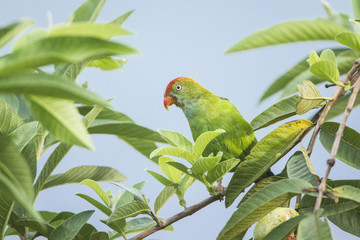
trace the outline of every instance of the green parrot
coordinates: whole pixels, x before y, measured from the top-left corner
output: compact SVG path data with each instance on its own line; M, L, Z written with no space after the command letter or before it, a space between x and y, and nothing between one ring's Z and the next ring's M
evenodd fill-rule
M194 141L203 133L207 131L213 131L217 129L222 129L226 131L225 133L220 135L210 142L203 154L207 156L212 153L216 155L218 151L223 151L223 160L234 158L244 159L251 149L257 143L252 126L245 120L237 109L228 99L217 96L206 89L193 79L188 77L180 77L173 80L167 85L164 96L164 105L167 110L169 106L173 104L182 109L189 123Z

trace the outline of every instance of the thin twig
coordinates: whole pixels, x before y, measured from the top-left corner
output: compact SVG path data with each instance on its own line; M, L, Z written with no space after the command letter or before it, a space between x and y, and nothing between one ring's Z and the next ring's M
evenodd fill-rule
M140 240L160 230L165 228L173 223L178 221L181 219L191 215L203 208L214 202L221 200L224 196L222 194L218 194L218 195L210 197L192 206L187 208L183 211L167 219L162 220L159 224L150 228L131 238L129 239L132 240Z
M146 198L144 194L142 196L144 200L144 202L145 202L147 206L150 211L150 214L152 218L157 224L158 225L160 225L160 222L156 215L154 214L150 207Z
M321 113L318 120L309 143L307 150L309 152L309 156L311 155L312 151L321 126L325 120L325 118L327 114L331 108L346 92L343 87L339 86L333 94L332 96L333 100L328 102L323 109L320 110ZM349 71L340 82L341 82L345 85L347 85L350 80L352 86L355 82L354 79L356 79L359 74L360 73L356 73L360 70L360 58L354 62L354 63L352 67Z
M355 82L353 83L358 82L357 83L353 89L349 99L345 110L343 119L335 136L335 139L331 149L330 156L327 162L328 167L327 168L324 176L318 188L318 195L314 209L314 212L318 210L319 209L321 204L322 198L324 194L328 196L326 188L326 183L330 172L335 163L336 159L336 154L338 150L345 126L351 112L358 93L360 89L360 77L359 75Z

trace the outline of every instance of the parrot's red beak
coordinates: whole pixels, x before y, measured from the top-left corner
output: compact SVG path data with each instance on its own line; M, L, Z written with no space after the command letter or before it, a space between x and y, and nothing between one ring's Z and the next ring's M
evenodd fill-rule
M164 99L163 103L164 101L164 106L168 111L168 107L176 102L175 101L172 97L171 97L167 95L165 95Z

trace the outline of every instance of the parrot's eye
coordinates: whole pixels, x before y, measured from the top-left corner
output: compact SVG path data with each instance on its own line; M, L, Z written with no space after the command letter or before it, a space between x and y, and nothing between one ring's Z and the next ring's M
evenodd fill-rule
M181 90L182 86L180 85L176 85L175 89L178 91Z

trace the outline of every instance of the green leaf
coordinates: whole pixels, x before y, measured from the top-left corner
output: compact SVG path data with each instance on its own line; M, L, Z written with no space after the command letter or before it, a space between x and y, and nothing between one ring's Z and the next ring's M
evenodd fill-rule
M307 80L298 85L299 93L300 91L300 96L296 104L296 112L299 116L306 113L312 109L317 107L321 105L327 98L322 97L319 91L315 85L310 81Z
M214 157L203 157L195 161L191 169L195 174L199 174L200 175L205 173L214 168L220 161L223 155L222 152L220 152Z
M0 239L4 239L5 232L6 226L7 228L8 221L10 217L14 203L11 199L6 196L2 195L0 195L0 207L1 205L0 212Z
M169 180L165 177L160 174L150 170L145 170L157 180L165 186L167 186L173 183L173 182Z
M327 121L331 119L344 113L351 93L348 93L343 97L338 100L329 111L325 118L325 121ZM360 105L360 97L357 97L354 103L353 109L354 108Z
M192 152L195 157L195 159L200 158L207 145L216 137L226 132L224 131L226 130L218 129L214 131L210 131L203 133L197 138L193 147L193 151Z
M175 183L179 183L181 180L181 178L182 172L170 165L165 162L167 162L174 161L172 162L176 161L172 159L167 157L160 157L158 162L161 170L168 178L171 182Z
M341 229L358 237L360 237L360 230L358 226L359 226L360 222L360 215L359 211L350 210L345 212L338 214L333 215L328 217L331 222L336 225Z
M74 195L76 195L80 197L88 202L94 206L108 216L110 216L112 212L108 207L91 197L87 195L79 193L78 193Z
M327 40L334 40L336 35L341 32L348 31L345 27L339 25L327 20L321 19L316 19L314 20L303 20L284 22L254 33L246 37L237 43L228 50L227 49L227 53L246 50L256 48L287 43L290 43L302 41Z
M318 186L318 182L317 182L316 178L311 171L310 171L304 156L302 152L298 151L292 155L288 161L287 166L287 174L290 179L301 179L306 181L312 184L312 186Z
M215 167L208 171L207 176L206 174L206 179L210 185L211 185L222 177L237 165L240 161L241 160L233 158L221 162L215 166Z
M65 62L79 62L86 59L114 55L138 53L135 50L122 44L90 37L80 37L66 36L64 37L52 37L42 38L17 49L12 53L4 56L0 58L0 75L9 74L7 73L17 72L50 64Z
M98 68L102 70L109 70L122 69L125 64L126 64L128 60L124 58L110 57L106 57L94 60L93 60L88 63L87 67L94 67Z
M311 187L311 184L303 180L297 179L285 179L273 183L264 187L253 195L246 201L239 206L238 208L233 214L219 234L217 238L219 240L233 239L237 235L249 227L272 210L277 207L284 202L290 199L294 196L302 192L302 189L305 188Z
M109 199L105 192L101 187L96 181L89 179L87 179L80 182L81 185L86 185L93 189L102 200L105 204L105 205L109 206Z
M256 183L254 185L244 196L241 200L238 206L236 207L238 207L244 202L257 192L263 188L273 183L284 179L284 177L276 176L269 176L271 177L267 177Z
M90 240L109 240L109 236L107 232L97 232L92 234L91 233Z
M293 232L300 222L302 220L307 216L299 215L301 216L297 216L283 222L272 230L271 231L271 232L264 237L263 240L283 239L285 239Z
M172 161L170 161L166 163L177 169L186 174L191 175L191 174L188 168L184 165L178 162Z
M12 143L8 137L4 135L0 135L0 190L2 197L8 204L9 206L10 200L13 200L19 204L34 217L39 217L39 216L32 206L35 198L34 189L32 185L32 177L31 172L27 163L23 158L17 148Z
M8 103L16 113L18 113L20 106L19 100L17 96L15 94L7 93L4 93L0 94L0 99L1 99Z
M32 113L42 124L54 137L62 141L67 143L81 146L86 148L93 149L93 145L88 134L86 129L83 123L80 119L77 110L72 101L57 98L37 96L33 95L29 95L27 98L29 107Z
M157 197L155 201L154 206L155 215L158 216L158 213L160 210L166 203L175 193L178 187L178 184L171 184L173 185L166 186L160 193Z
M116 120L122 122L134 122L132 119L123 113L116 111L107 107L105 107L96 117L96 119L101 119ZM92 106L80 106L79 108L78 106L79 113L84 116L88 114L93 108Z
M150 158L155 158L153 157L164 155L168 155L182 158L186 160L190 163L193 164L196 159L194 155L188 151L178 147L166 146L168 147L163 147L155 149L150 155Z
M132 202L134 200L134 196L131 192L127 191L125 191L120 197L117 203L116 204L115 208L116 208L125 204ZM145 183L145 181L138 183L133 185L132 187L140 191L141 191Z
M78 23L66 24L61 24L53 27L48 30L43 37L60 37L69 36L86 37L90 37L107 40L115 36L125 35L129 35L132 33L122 28L117 24L111 23L101 24L97 24L85 22L76 22Z
M19 94L31 94L43 96L53 97L72 100L82 103L91 105L95 104L103 106L109 106L109 103L105 100L98 96L94 93L79 86L75 83L67 80L64 78L55 75L41 74L37 74L28 72L26 73L20 73L3 76L0 76L0 92L12 93Z
M126 234L131 234L145 230L150 227L156 225L156 223L153 219L146 217L142 217L140 218L132 219L126 223Z
M35 192L37 195L42 188L49 177L56 167L68 152L71 148L73 146L65 143L60 143L51 154L45 164L41 171L37 180L34 186L35 188ZM97 106L96 106L88 113L87 114L82 120L85 126L88 127L100 112L102 111L103 107Z
M303 59L288 71L276 79L265 92L261 98L260 102L264 100L278 92L282 91L281 97L284 97L297 91L297 84L298 84L306 80L311 80L315 85L326 80L321 79L310 73L309 69L309 65L306 60L307 59ZM352 66L354 62L359 56L359 52L346 48L340 48L332 50L336 53L337 63L341 75L346 74ZM320 54L320 50L318 53Z
M15 225L18 226L25 227L29 227L30 229L30 231L35 231L39 233L41 233L41 235L45 237L49 237L49 236L54 229L54 227L42 220L37 220L33 218L29 217L22 217L17 220L16 219Z
M98 182L101 181L108 182L113 181L117 182L126 180L127 178L122 174L114 168L103 166L79 166L70 169L64 173L60 174L51 175L43 187L43 189L66 184L79 183L86 179L90 179Z
M22 125L23 123L22 119L19 116L12 108L8 103L0 99L0 116L2 116L0 119L0 123L1 129L0 127L0 132L7 135Z
M0 28L0 48L5 45L5 44L11 40L17 35L23 31L27 28L34 24L34 22L33 20L24 18L24 19L19 20L19 21L9 25L2 28Z
M134 197L136 200L140 201L144 202L143 195L140 190L139 188L127 186L119 183L112 183L115 185L122 188L127 191L131 193Z
M172 146L182 148L190 152L192 151L193 146L191 141L190 141L185 137L181 134L177 132L165 130L158 130L158 131L163 139Z
M242 191L256 180L292 148L297 141L307 133L312 124L309 120L300 120L283 124L271 132L258 142L252 149L250 153L243 162L240 163L235 172L229 184L226 196L225 203L226 207L230 206L237 197Z
M127 19L135 10L134 8L133 10L132 10L128 12L127 12L111 22L112 23L117 24L121 26Z
M119 138L127 143L132 147L143 155L148 158L152 161L157 164L158 163L158 159L159 158L155 157L151 159L149 158L150 154L157 148L156 143L145 140L142 140L137 138L125 137L119 137Z
M349 165L355 168L360 169L360 133L346 126L345 127L336 156L340 160ZM320 140L325 149L330 153L335 137L337 131L339 127L339 123L331 122L325 122L321 127L320 136Z
M22 125L13 131L8 135L14 144L14 145L18 147L19 151L22 151L26 144L28 144L33 137L34 137L37 132L38 124L38 122L34 121L32 122L26 123L23 125Z
M311 66L313 64L320 61L321 60L319 56L315 51L311 51L309 57L308 61Z
M300 222L298 229L297 239L302 240L331 240L332 238L330 228L326 219L323 221L319 219L320 212L319 214L319 211L314 214L308 216Z
M154 131L142 126L127 121L125 122L116 121L116 120L97 119L91 126L88 131L93 134L112 134L122 138L123 137L128 138L137 138L143 140L151 141L156 142L165 142L160 136L160 134Z
M344 186L337 187L333 189L332 188L331 194L332 194L336 197L348 199L358 203L360 203L360 189L352 186L346 185L342 185Z
M251 122L251 124L254 130L258 130L262 128L266 127L277 122L290 117L296 115L296 111L295 107L297 102L299 98L297 95L293 95L295 96L292 96L282 100L268 108L260 114L254 118Z
M106 1L104 0L87 0L71 15L67 22L94 22L99 14L104 5Z
M336 57L334 52L330 49L326 49L322 51L320 55L320 59L323 60L331 62L335 64L336 64ZM312 65L311 61L310 64L311 65Z
M321 60L321 61L315 63L310 66L310 72L317 76L318 77L329 81L334 83L338 83L339 81L339 75L340 77L339 71L336 65L336 63L330 62L325 60Z
M109 223L122 219L130 217L134 217L138 215L139 214L146 213L150 212L150 210L146 204L146 203L138 201L134 201L121 206L117 207L114 211L110 216L107 223Z
M70 240L74 239L74 238L80 230L89 219L94 212L95 211L85 211L71 217L66 220L53 231L51 233L49 237L49 240Z
M360 51L360 37L358 34L350 32L345 32L337 34L335 40L340 43L351 48L355 50Z
M360 17L360 1L358 0L352 0L352 8L355 18L359 19Z

